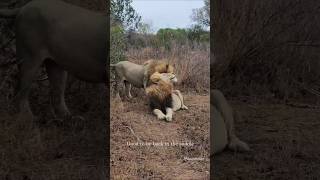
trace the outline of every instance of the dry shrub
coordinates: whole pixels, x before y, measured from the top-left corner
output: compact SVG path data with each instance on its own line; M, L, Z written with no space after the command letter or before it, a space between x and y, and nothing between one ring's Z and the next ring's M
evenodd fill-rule
M175 68L175 72L179 81L177 88L191 91L200 92L204 93L209 91L210 86L209 75L210 74L209 70L210 60L209 49L208 47L202 48L192 48L189 46L172 45L171 51L168 51L163 48L153 48L149 47L141 49L130 48L127 53L128 60L140 64L144 64L142 63L149 59L162 60L168 60L170 64L173 64Z
M301 96L307 91L314 94L318 94L316 90L320 86L319 79L320 75L319 66L319 13L318 9L320 2L315 0L306 1L298 0L291 1L281 0L260 1L248 0L241 1L227 0L216 0L213 6L213 31L210 33L213 38L213 48L211 49L214 56L212 71L214 76L212 79L215 87L222 89L229 94L238 95L263 95L270 94L284 99Z

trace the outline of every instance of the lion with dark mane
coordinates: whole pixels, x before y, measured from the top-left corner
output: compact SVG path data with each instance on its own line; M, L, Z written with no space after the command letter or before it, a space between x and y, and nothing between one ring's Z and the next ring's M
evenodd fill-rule
M152 76L151 74L150 81L151 85L146 88L146 93L149 99L150 107L155 115L160 119L165 119L168 121L172 121L172 119L173 111L177 111L181 109L185 110L189 107L185 106L183 98L181 93L179 90L175 90L174 91L172 82L175 82L175 77L176 76L171 73L161 73L155 72Z
M163 119L164 118L168 121L172 121L172 106L173 108L172 100L173 84L162 79L161 78L161 74L157 72L155 72L152 76L151 74L150 81L154 84L152 84L146 88L146 93L149 98L150 104L150 106L153 111L153 113L157 115L159 119ZM163 112L167 112L165 116L162 116Z

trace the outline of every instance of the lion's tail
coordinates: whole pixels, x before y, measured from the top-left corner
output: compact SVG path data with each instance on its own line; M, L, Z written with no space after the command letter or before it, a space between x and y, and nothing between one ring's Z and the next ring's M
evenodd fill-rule
M12 9L0 9L0 18L15 18L20 11L20 8L16 8Z

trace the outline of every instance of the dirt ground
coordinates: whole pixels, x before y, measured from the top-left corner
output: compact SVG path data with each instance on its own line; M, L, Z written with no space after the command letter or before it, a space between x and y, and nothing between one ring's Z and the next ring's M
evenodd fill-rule
M68 86L66 96L66 100L70 110L75 114L85 118L82 120L77 118L65 120L54 118L50 110L50 104L48 94L48 83L44 82L40 84L35 84L30 97L30 101L35 118L31 119L23 117L18 118L15 114L7 113L11 111L7 107L11 101L4 100L5 92L0 97L0 102L1 106L0 113L0 179L13 180L39 180L43 179L50 180L64 179L68 180L85 179L105 179L107 166L107 155L106 144L107 140L106 117L106 105L105 88L85 83L76 83L72 86Z
M200 95L186 94L182 92L185 99L185 103L189 108L189 110L179 111L174 114L172 122L167 122L163 120L158 120L151 112L148 105L147 99L141 94L128 101L119 101L119 99L113 99L111 106L111 120L110 124L111 132L111 179L205 179L209 179L209 170L210 164L208 156L209 152L209 95ZM162 142L164 143L173 141L177 143L190 142L194 144L185 144L164 146L158 145L152 145L153 142L158 143ZM135 143L137 142L143 142L146 144L128 144L126 143ZM148 141L151 145L147 145Z
M213 159L212 167L213 173L213 179L245 179L243 180L254 179L318 179L320 176L320 143L319 139L320 133L320 109L311 108L306 106L304 108L274 103L263 103L255 104L236 100L230 102L234 109L240 112L242 116L241 120L237 121L236 125L237 133L241 139L247 142L254 152L249 153L238 153L227 151L217 155Z

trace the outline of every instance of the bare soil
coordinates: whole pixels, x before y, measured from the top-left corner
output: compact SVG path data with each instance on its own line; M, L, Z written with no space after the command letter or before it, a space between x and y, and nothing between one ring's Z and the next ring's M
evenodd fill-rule
M189 108L189 110L181 110L174 113L172 122L167 122L163 120L158 120L151 112L147 100L142 93L128 101L121 101L116 98L111 101L111 120L110 124L111 132L111 178L114 179L201 179L209 179L209 118L209 95L203 95L185 94L183 91L185 103ZM171 146L135 145L127 145L128 142L134 143L139 142L147 143L172 142L190 142L195 144L188 146L184 145L178 146ZM204 159L193 160L185 158L202 158Z
M309 107L301 108L281 104L264 102L265 103L254 104L237 100L230 102L234 109L240 112L243 119L236 122L236 131L240 138L248 143L254 152L248 153L239 153L226 151L213 157L212 166L213 179L246 179L244 180L253 179L317 179L320 177L320 143L319 139L320 133L320 109L314 109Z
M75 118L73 119L58 119L54 117L50 110L50 104L48 94L48 83L44 82L40 84L36 84L30 97L30 102L35 116L34 120L29 118L10 113L9 106L11 101L5 100L6 94L1 94L0 99L1 104L0 115L0 179L13 180L39 180L43 179L50 180L65 179L65 180L88 179L97 180L106 178L107 163L107 151L106 147L107 137L106 118L106 110L107 106L105 94L105 88L77 81L76 83L68 84L66 95L66 100L70 110L77 115L81 115L84 119Z

